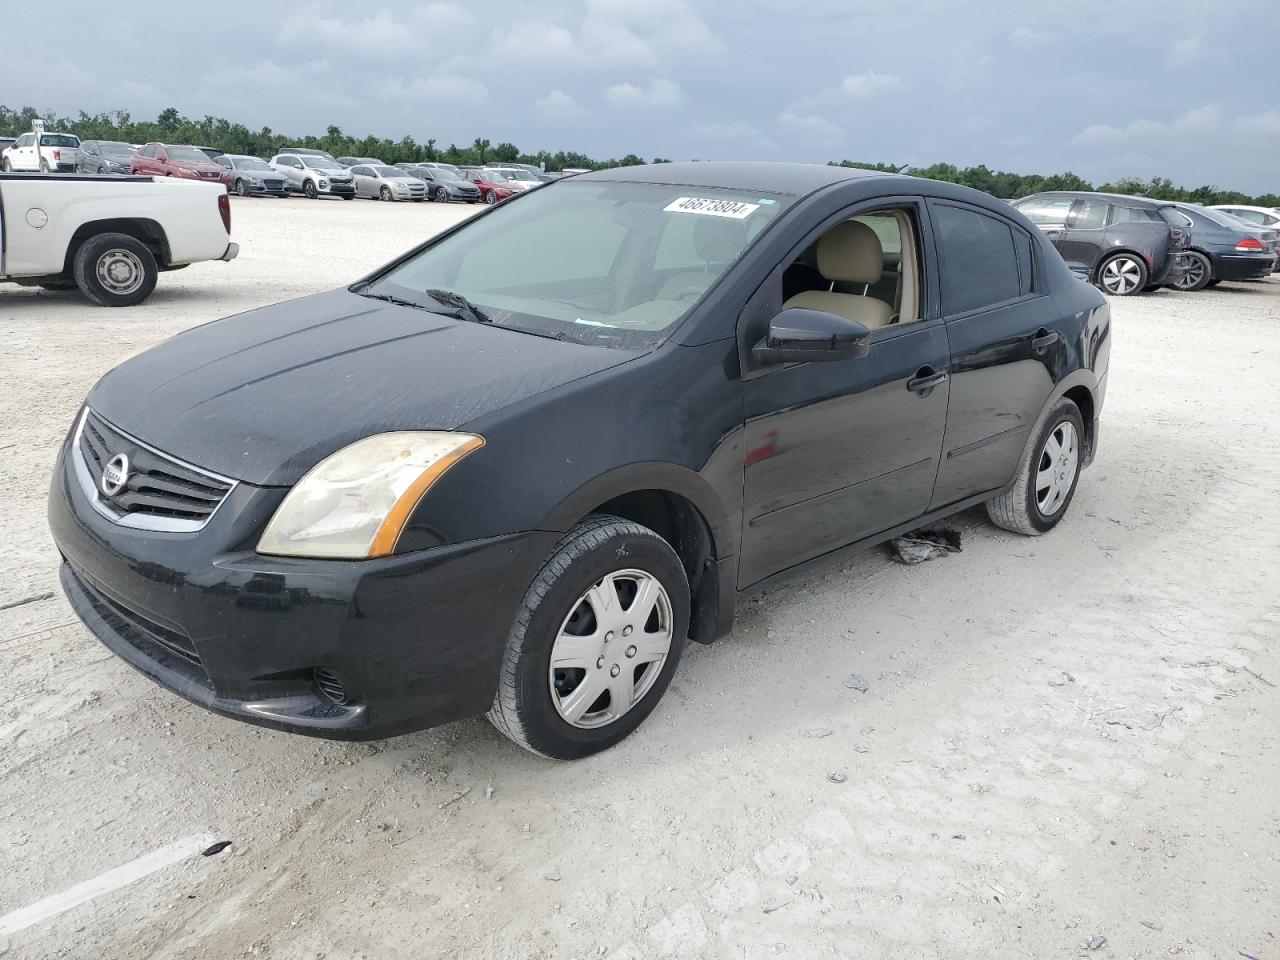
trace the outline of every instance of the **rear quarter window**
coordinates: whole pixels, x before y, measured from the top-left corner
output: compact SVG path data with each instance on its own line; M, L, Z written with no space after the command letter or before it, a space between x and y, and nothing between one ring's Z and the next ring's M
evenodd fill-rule
M941 260L940 271L944 312L949 315L970 312L1018 298L1024 293L1019 266L1020 253L1015 249L1014 230L1006 221L971 209L941 204L931 204L930 209Z

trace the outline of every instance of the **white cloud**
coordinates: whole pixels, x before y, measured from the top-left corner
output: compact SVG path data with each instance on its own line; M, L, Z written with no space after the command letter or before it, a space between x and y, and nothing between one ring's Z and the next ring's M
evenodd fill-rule
M1084 158L1081 169L1106 164L1100 176L1111 180L1119 174L1143 177L1167 176L1186 185L1195 186L1207 182L1215 186L1259 191L1267 188L1257 175L1256 158L1280 155L1280 109L1272 108L1253 113L1237 113L1219 104L1205 104L1190 109L1168 121L1138 118L1119 124L1096 124L1084 128L1070 140Z
M347 19L322 15L314 5L301 12L284 18L278 32L279 40L286 43L321 43L359 54L378 57L417 54L437 36L446 36L468 28L471 20L470 15L464 8L448 2L436 2L415 8L403 19L385 9L380 9L370 16Z
M697 135L705 140L725 142L736 142L762 139L760 133L753 125L741 120L735 121L716 121L697 123L694 128Z
M1043 30L1024 25L1015 29L1009 36L1010 41L1017 46L1028 47L1035 47L1044 45L1054 38L1053 34Z
M779 123L791 133L809 140L824 141L838 140L843 137L843 131L822 116L815 114L807 114L803 115L788 111L784 111L778 117Z
M546 120L566 122L584 117L588 113L585 109L576 99L559 89L555 89L543 97L536 99L534 105L537 112Z
M382 93L389 97L428 104L442 104L454 107L482 105L489 100L489 90L483 82L475 79L449 74L412 77L408 79L388 78L382 85Z
M869 70L863 73L845 77L839 88L840 94L845 98L855 100L865 100L874 98L884 93L903 87L903 80L897 75L880 73L874 70Z
M683 96L680 86L672 80L663 78L655 78L645 88L628 82L619 83L609 86L604 93L605 98L611 105L621 107L658 107L678 105L682 100Z
M1206 52L1205 45L1202 37L1198 35L1189 35L1178 40L1170 46L1166 55L1166 62L1173 66L1186 66L1205 58Z

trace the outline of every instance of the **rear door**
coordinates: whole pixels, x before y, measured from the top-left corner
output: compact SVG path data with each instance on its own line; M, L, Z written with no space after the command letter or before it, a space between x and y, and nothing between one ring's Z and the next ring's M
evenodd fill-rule
M370 191L370 181L375 179L370 170L366 167L361 165L357 165L350 168L350 172L352 176L356 195L358 197L368 197L373 195ZM376 185L373 189L376 191Z
M1012 479L1026 440L1057 381L1054 372L1064 365L1067 331L1037 271L1040 249L1034 238L1019 225L988 210L948 200L930 200L929 211L940 270L942 306L951 356L950 398L942 456L929 510L936 510L1003 487Z

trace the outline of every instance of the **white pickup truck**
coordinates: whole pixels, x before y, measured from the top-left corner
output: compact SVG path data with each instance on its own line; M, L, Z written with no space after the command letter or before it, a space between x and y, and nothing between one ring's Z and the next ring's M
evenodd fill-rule
M230 240L231 218L228 196L224 186L175 178L0 173L0 280L61 290L77 287L93 302L107 306L131 306L150 296L160 271L177 270L199 260L234 260L239 246Z

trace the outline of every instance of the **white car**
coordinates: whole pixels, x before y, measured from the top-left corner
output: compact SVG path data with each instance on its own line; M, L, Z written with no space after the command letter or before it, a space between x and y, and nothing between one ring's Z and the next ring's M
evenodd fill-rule
M80 159L80 138L70 133L29 132L22 135L4 152L0 167L4 172L27 171L44 173L57 172L76 172Z
M1270 229L1280 230L1280 210L1260 206L1231 204L1212 206L1208 208L1222 211L1248 223Z
M318 155L319 151L312 153L281 153L273 157L270 162L271 168L283 175L288 182L291 191L301 193L310 200L327 195L340 196L347 201L355 197L355 185L350 170L331 158Z
M386 165L361 164L350 168L355 184L357 196L386 201L399 200L425 201L428 197L427 186L423 180L400 168Z
M198 261L235 259L239 246L230 240L231 218L229 198L222 185L175 178L110 178L83 176L51 179L27 174L0 174L0 280L55 290L78 288L92 301L103 306L130 306L144 301L154 289L159 272L178 269Z

